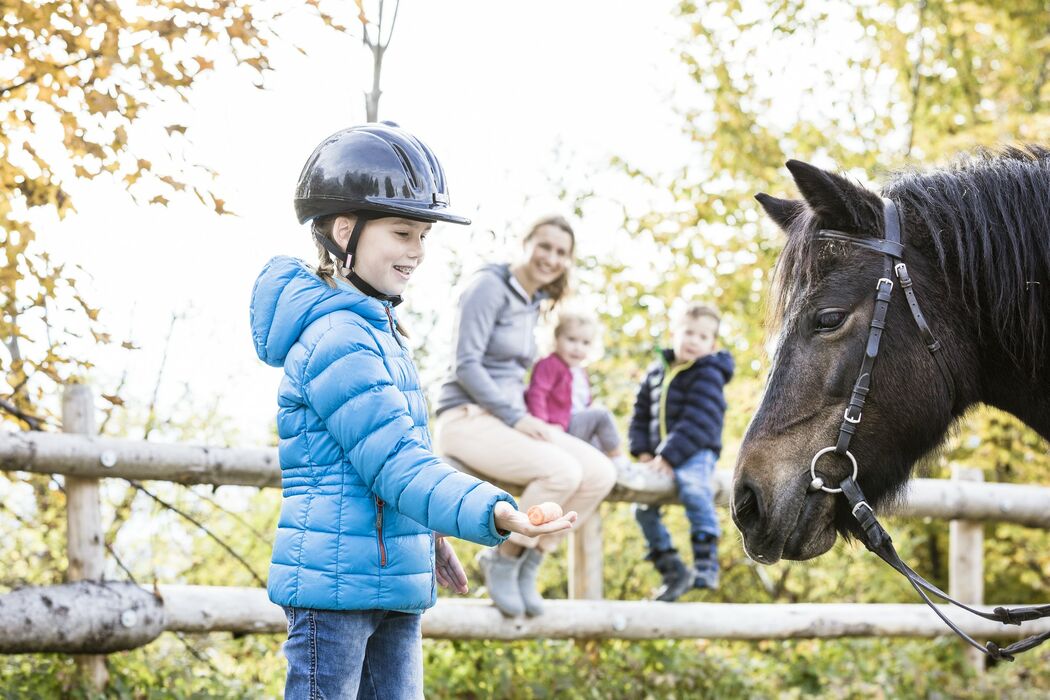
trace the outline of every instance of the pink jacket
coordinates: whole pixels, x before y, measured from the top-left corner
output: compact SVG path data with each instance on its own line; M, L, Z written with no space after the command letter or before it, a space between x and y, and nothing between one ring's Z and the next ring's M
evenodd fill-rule
M572 388L573 376L571 370L557 354L551 354L534 364L529 385L525 393L525 401L530 414L548 423L560 425L567 430L570 422L572 406Z

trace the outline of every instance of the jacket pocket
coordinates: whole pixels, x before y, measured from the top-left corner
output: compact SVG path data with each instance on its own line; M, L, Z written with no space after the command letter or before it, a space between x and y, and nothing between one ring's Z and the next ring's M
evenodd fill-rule
M375 496L376 510L376 521L375 519L380 566L384 568L387 564L387 553L385 545L383 529L384 523L384 516L383 509L384 503L382 499Z

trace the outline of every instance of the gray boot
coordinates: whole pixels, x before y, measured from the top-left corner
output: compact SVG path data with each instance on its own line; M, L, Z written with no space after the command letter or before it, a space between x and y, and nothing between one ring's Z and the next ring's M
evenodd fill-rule
M482 570L489 595L495 605L505 616L514 617L523 614L525 607L519 588L519 572L524 557L510 558L501 555L496 548L484 550L477 555L477 560Z
M537 575L545 554L537 549L527 549L521 557L522 561L518 581L526 615L531 617L540 616L543 612L543 600L537 589Z

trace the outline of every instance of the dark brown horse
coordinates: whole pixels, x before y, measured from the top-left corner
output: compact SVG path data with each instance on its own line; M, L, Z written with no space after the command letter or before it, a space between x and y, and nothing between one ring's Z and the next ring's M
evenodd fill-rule
M858 463L856 480L874 508L900 494L916 463L940 445L953 422L976 403L990 404L1013 414L1050 439L1050 381L1048 315L1050 291L1050 151L1029 147L973 155L944 170L898 174L881 193L900 213L903 254L923 314L940 347L941 367L929 350L896 279L863 413L849 448ZM803 198L797 201L757 195L764 209L788 236L775 271L771 310L776 332L776 351L762 401L746 433L734 474L733 515L749 556L763 563L816 557L831 548L838 536L858 533L845 498L810 488L813 455L835 443L869 342L877 280L886 276L883 256L869 247L886 232L883 198L839 176L797 161L786 164ZM853 466L833 453L820 457L820 472L835 483L849 475ZM817 233L828 228L864 240L857 246Z

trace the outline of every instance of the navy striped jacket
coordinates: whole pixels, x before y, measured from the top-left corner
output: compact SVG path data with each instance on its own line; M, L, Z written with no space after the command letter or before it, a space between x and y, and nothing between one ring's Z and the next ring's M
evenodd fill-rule
M674 356L672 350L662 350L658 360L651 365L638 390L629 429L629 450L634 457L644 453L662 456L672 466L682 465L703 448L720 453L724 414L726 409L723 387L733 376L735 362L727 351L719 351L680 367L672 367ZM668 377L667 395L663 397L664 385Z

